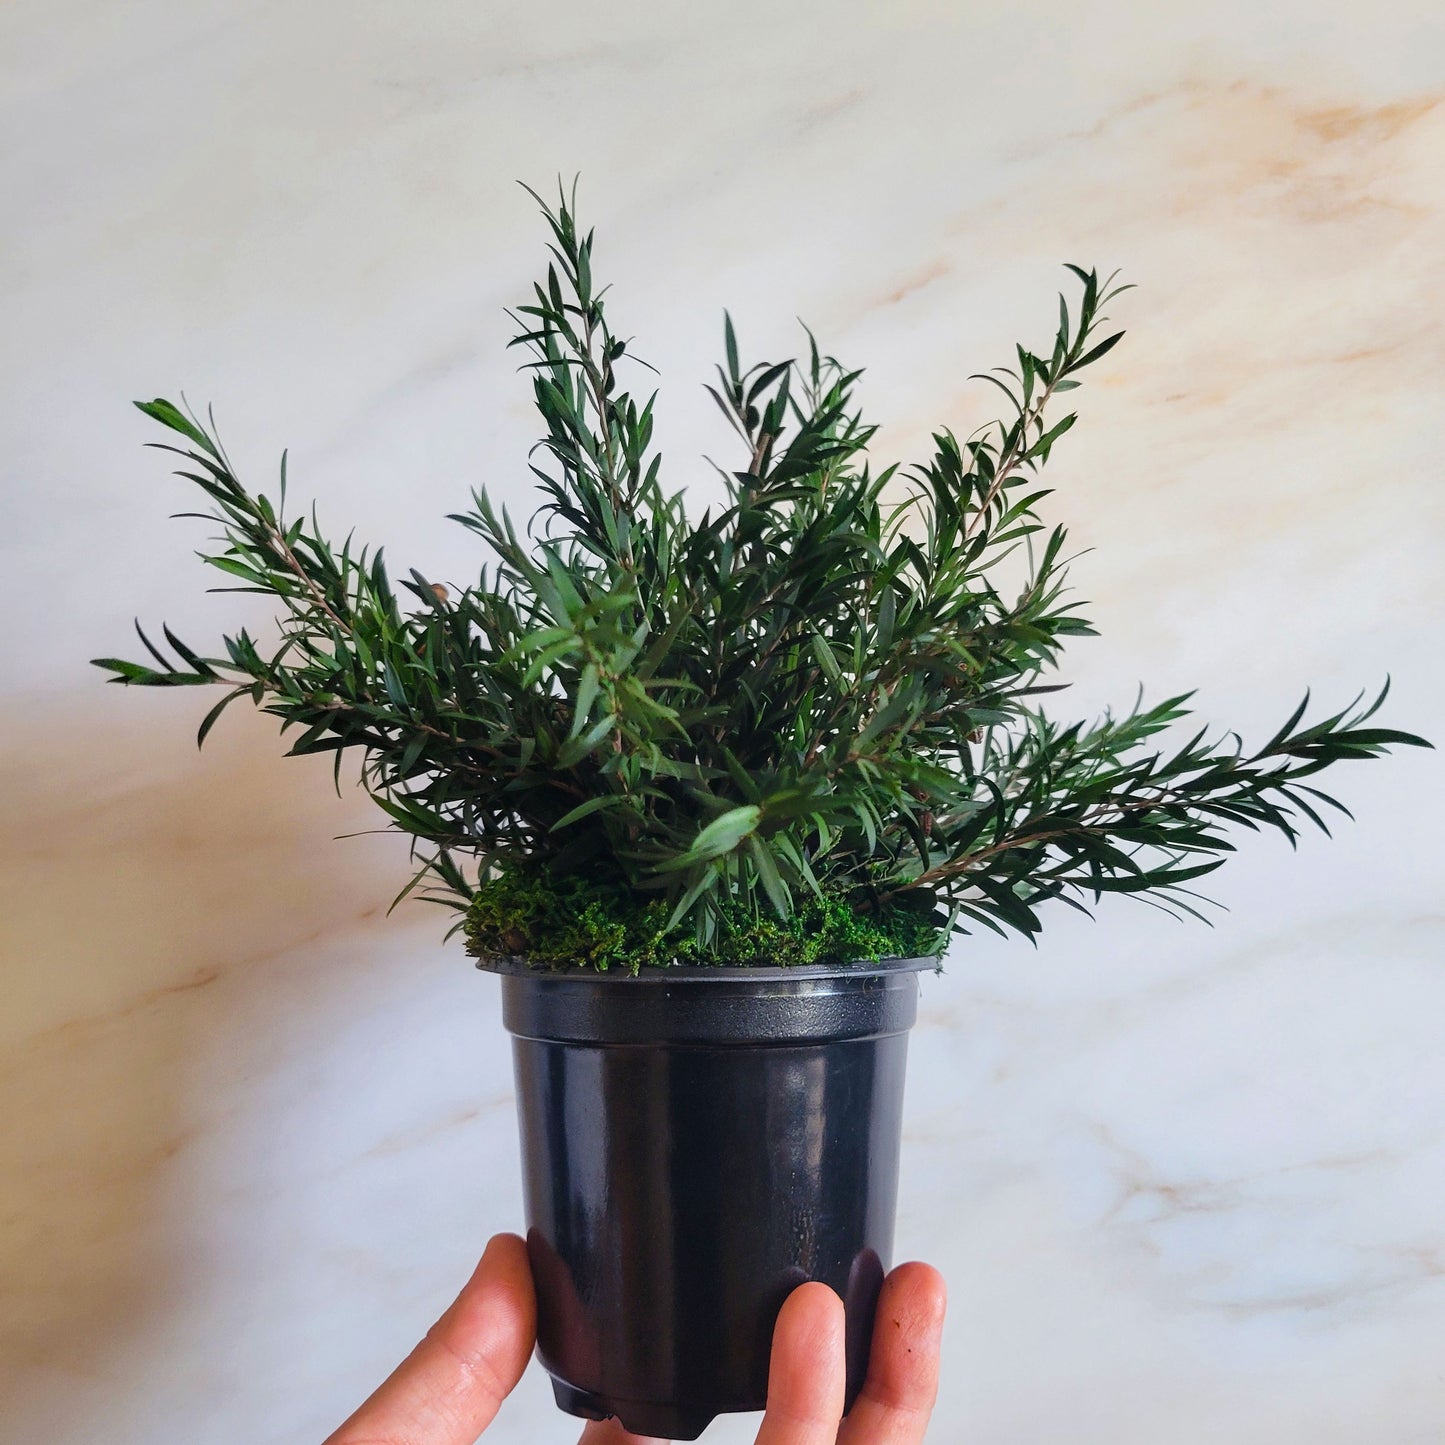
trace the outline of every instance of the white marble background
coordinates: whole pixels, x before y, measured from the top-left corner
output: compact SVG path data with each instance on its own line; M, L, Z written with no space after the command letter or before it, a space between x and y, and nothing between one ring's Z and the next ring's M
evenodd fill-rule
M541 227L514 182L578 171L620 323L664 374L662 439L675 481L706 478L697 454L726 444L701 388L728 304L748 350L791 348L798 314L866 378L883 459L918 457L934 424L969 430L990 401L965 375L1049 334L1062 260L1122 267L1139 285L1115 311L1132 333L1078 397L1084 417L1051 468L1101 638L1074 647L1061 713L1197 686L1200 716L1259 740L1310 686L1331 711L1394 674L1386 720L1441 737L1445 20L1429 0L1213 4L596 4L15 0L0 10L1 531L0 914L5 970L0 1027L0 1434L17 1443L319 1441L411 1344L462 1281L486 1236L520 1219L508 1061L495 996L424 908L382 918L403 863L391 839L330 840L371 815L237 711L199 757L190 742L201 699L106 690L85 659L133 648L129 618L167 619L195 642L248 617L247 598L205 596L187 505L128 400L165 392L215 404L234 455L257 478L290 446L294 494L434 576L464 577L475 562L466 534L441 519L477 481L519 499L531 424L500 308L519 299L540 255ZM1420 1445L1445 1439L1445 932L1439 755L1407 754L1329 777L1359 818L1333 841L1248 838L1212 890L1229 908L1212 931L1118 901L1093 925L1062 909L1038 951L986 937L959 947L926 992L913 1058L898 1251L937 1261L953 1286L937 1441L973 1445ZM487 1438L510 1443L572 1438L534 1371Z

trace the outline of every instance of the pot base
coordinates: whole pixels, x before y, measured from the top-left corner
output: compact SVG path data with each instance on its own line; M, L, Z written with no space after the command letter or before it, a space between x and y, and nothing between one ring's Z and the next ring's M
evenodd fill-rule
M582 1419L601 1420L615 1416L626 1430L636 1435L674 1441L696 1441L720 1412L698 1406L675 1406L649 1401L623 1401L602 1396L570 1385L554 1377L552 1383L556 1403L562 1411Z

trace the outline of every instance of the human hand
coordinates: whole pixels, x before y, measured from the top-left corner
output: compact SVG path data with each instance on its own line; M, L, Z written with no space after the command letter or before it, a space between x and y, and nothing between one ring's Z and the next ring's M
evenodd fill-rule
M898 1266L885 1280L878 1304L869 1370L861 1394L847 1418L840 1421L844 1397L844 1311L839 1297L825 1285L810 1282L797 1288L785 1302L774 1330L767 1407L756 1445L921 1445L936 1393L945 1293L942 1277L928 1265L911 1263ZM494 1236L463 1292L406 1360L325 1445L473 1445L523 1373L535 1343L535 1299L525 1243L515 1235ZM661 1445L628 1432L615 1419L586 1424L579 1445Z

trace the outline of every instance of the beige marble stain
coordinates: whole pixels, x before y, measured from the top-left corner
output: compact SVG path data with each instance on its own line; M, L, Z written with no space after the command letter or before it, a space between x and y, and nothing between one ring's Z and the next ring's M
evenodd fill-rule
M301 955L322 936L349 932L377 914L376 891L388 877L375 850L353 850L349 866L314 866L328 840L315 786L276 786L277 743L254 726L224 738L203 763L120 712L108 719L104 752L94 752L94 734L75 720L88 710L79 700L47 723L32 716L11 722L0 767L0 853L5 859L0 930L7 967L6 1041L0 1061L0 1356L9 1372L28 1367L61 1384L69 1378L103 1385L118 1377L109 1344L128 1338L185 1286L192 1270L171 1246L192 1227L194 1149L224 1118L201 1091L210 1056L219 1051L265 1066L266 1050L246 1027L256 1023L256 988L274 973L274 955ZM356 818L355 808L339 805L330 822Z
M270 726L239 714L200 757L191 740L196 709L142 694L121 698L113 688L93 705L77 696L51 720L12 713L0 759L0 849L8 861L1 887L0 938L10 959L59 955L67 961L61 970L25 970L14 980L5 1030L63 1028L145 1012L172 993L212 983L222 971L373 916L385 907L385 883L403 873L394 853L370 839L331 843L335 834L376 825L373 816L350 792L341 802L331 796L329 770L287 762ZM96 750L93 726L104 726L106 747Z
M877 304L887 306L895 306L914 294L923 291L948 274L951 265L945 260L939 259L922 266L905 278L902 282L886 293Z

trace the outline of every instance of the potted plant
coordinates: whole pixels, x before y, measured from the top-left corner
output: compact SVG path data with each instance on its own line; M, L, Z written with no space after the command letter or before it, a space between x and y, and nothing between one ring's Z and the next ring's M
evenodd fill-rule
M906 1037L916 1009L917 969L936 966L948 936L981 927L1036 936L1041 905L1124 893L1198 916L1191 884L1224 861L1229 824L1283 831L1341 805L1306 781L1328 765L1424 740L1367 723L1387 695L1305 725L1306 698L1262 748L1194 734L1165 748L1161 733L1187 715L1188 693L1089 724L1056 722L1034 707L1065 638L1093 632L1064 599L1064 528L1041 522L1039 471L1076 416L1053 405L1123 334L1103 332L1105 304L1122 289L1076 266L1051 347L988 376L1005 397L1005 419L964 440L938 431L931 460L909 470L871 470L851 372L808 342L804 357L744 368L730 320L713 396L742 444L713 507L691 516L652 446L653 405L622 388L631 345L613 330L592 271L593 242L565 197L544 209L554 259L516 318L545 432L532 457L541 506L525 533L479 489L456 520L477 534L488 554L475 582L445 586L412 570L396 589L380 552L329 541L313 517L287 511L285 462L271 498L238 480L213 426L160 399L139 406L163 426L221 533L204 558L236 587L279 599L279 635L266 643L241 630L205 657L164 629L170 654L141 633L151 661L98 660L121 684L223 686L198 735L242 697L296 731L290 753L358 757L361 784L411 844L416 871L402 891L449 904L478 964L499 974L514 1045L530 1251L539 1294L539 1352L565 1409L689 1440L719 1411L762 1407L771 1322L790 1287L807 1277L833 1284L848 1305L851 1390L857 1390L891 1243Z

